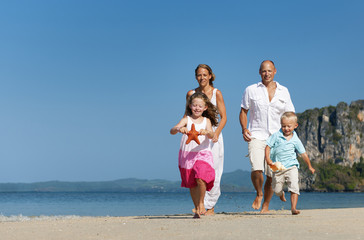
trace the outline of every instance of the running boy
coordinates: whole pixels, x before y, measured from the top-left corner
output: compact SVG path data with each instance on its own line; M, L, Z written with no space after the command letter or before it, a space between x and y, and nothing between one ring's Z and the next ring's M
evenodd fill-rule
M291 192L291 209L292 215L297 215L301 212L296 209L299 194L298 173L299 163L297 159L295 149L299 153L307 165L312 174L316 171L311 165L309 158L302 143L294 130L298 126L296 113L292 112L285 112L281 118L281 129L277 132L271 135L267 140L267 145L265 151L265 156L267 164L274 170L278 170L274 162L279 162L287 169L279 171L273 173L273 179L272 183L274 192L282 201L286 201L283 189L284 183L287 182L289 192Z

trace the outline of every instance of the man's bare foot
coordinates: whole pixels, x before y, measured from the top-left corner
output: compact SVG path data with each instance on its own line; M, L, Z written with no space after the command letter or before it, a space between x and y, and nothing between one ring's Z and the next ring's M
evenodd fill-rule
M208 209L204 215L209 216L211 216L215 214L214 212L214 208L210 208L212 209Z
M256 196L256 197L252 205L252 208L258 210L260 208L263 197L264 196Z
M296 215L300 214L300 211L295 209L293 210L291 210L292 214L292 215Z
M194 218L200 218L200 215L196 213L195 213L193 217Z
M280 197L281 201L286 202L285 195L284 191L283 193Z
M267 209L263 209L259 212L262 214L266 214L271 212Z
M263 203L262 208L260 212L261 213L269 213L269 204L267 207L267 205Z

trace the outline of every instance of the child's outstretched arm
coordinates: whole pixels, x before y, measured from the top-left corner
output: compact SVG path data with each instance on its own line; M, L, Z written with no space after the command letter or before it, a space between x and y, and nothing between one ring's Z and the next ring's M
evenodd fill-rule
M301 156L307 165L312 174L314 174L315 170L311 165L309 158L307 154L308 153L304 153L302 154L301 155Z
M214 131L213 131L210 119L206 119L207 121L206 125L206 129L201 129L199 133L202 135L206 135L208 138L212 139L214 136Z
M186 134L188 131L187 127L186 129L187 123L187 117L183 117L178 124L173 127L170 131L170 134L174 135L178 133L179 132L184 133L182 134Z

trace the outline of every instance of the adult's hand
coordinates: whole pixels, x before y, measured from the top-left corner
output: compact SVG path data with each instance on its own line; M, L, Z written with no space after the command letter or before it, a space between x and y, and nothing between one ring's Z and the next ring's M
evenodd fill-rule
M240 115L239 113L239 118L240 124L242 128L242 131L243 137L246 142L250 142L251 140L251 134L249 130L247 129L247 125L248 121L247 116L249 110L247 109L241 108Z
M249 130L245 128L244 130L243 128L243 137L246 142L250 142L251 140L251 134Z
M214 133L212 140L214 143L218 142L219 137L219 133L215 132Z

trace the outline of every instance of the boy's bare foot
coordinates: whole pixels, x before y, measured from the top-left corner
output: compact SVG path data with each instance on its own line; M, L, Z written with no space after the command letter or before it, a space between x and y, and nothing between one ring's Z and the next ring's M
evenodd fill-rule
M264 196L256 196L256 197L252 205L252 208L258 210L260 208L263 197Z
M193 217L194 218L200 218L200 215L196 213L195 213Z
M210 208L212 209L208 209L204 215L209 216L211 216L215 214L214 212L214 208Z
M194 207L192 210L193 213L196 213L196 209Z
M283 193L280 197L281 201L286 202L285 195L284 191Z
M291 210L292 214L292 215L296 215L300 214L300 211L295 209L296 210Z

